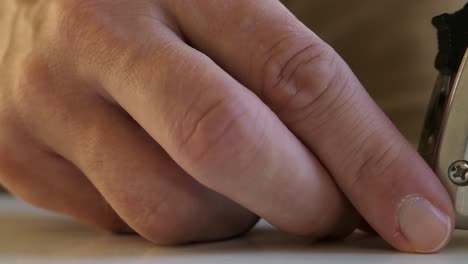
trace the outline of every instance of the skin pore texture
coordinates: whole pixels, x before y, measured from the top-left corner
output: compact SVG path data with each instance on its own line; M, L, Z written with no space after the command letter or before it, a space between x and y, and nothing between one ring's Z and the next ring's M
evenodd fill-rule
M283 231L313 239L345 236L364 222L398 250L427 253L437 251L447 243L453 230L453 211L449 197L431 170L369 96L351 70L336 52L292 15L280 2L273 0L258 1L236 0L217 1L151 0L0 1L0 182L15 195L34 205L71 216L84 223L111 232L136 232L154 243L168 245L225 239L245 233L262 217Z

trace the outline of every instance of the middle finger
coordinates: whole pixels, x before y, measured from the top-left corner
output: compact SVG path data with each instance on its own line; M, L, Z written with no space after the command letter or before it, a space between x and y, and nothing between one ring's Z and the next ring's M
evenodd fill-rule
M260 99L236 81L204 55L188 46L174 35L159 27L158 36L146 42L144 47L128 48L123 59L109 69L99 71L99 80L107 93L133 117L169 154L185 171L205 185L223 194L283 229L296 234L322 236L337 228L340 219L352 211L326 170L312 154L283 124Z

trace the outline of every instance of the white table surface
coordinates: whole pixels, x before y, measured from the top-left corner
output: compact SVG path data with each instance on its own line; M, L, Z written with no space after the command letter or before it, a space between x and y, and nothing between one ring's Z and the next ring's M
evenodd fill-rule
M378 238L361 235L356 235L342 242L315 243L283 234L262 222L246 237L215 243L201 244L179 247L157 247L137 236L115 236L104 234L79 224L67 218L33 208L12 198L0 195L0 263L163 263L254 263L258 264L291 263L380 263L416 264L455 263L468 263L468 231L457 231L453 240L445 250L435 255L420 255L404 254L393 251L387 244Z

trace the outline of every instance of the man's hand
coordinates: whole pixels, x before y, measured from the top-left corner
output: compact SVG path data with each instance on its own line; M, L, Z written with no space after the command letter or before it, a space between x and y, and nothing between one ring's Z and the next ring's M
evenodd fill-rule
M16 195L35 205L64 213L103 229L119 232L135 231L155 243L169 244L222 239L246 232L260 216L279 228L293 234L316 237L344 235L357 227L361 216L390 244L402 251L431 252L439 250L446 244L453 229L453 213L450 199L435 175L371 99L344 61L326 44L302 24L277 1L225 0L221 1L147 0L132 1L116 0L43 0L35 3L16 1L17 15L1 27L12 27L8 47L2 50L0 105L0 181Z

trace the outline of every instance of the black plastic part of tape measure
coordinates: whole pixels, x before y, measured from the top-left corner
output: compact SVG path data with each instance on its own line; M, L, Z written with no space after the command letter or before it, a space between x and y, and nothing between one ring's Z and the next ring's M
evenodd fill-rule
M453 14L445 14L435 17L432 22L438 31L438 38L439 52L436 59L435 66L442 74L455 74L458 70L468 45L468 5L467 3L463 9Z

